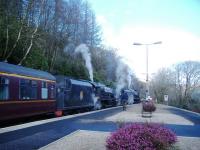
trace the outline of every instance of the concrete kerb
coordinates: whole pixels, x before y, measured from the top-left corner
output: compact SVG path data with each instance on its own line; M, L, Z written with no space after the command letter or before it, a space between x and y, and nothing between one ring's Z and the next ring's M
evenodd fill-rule
M107 111L105 110L110 110L122 107L123 106L118 106L116 107L108 108L100 110L93 111L89 112L82 113L73 115L65 116L62 117L49 119L37 121L32 122L19 125L12 126L3 128L0 129L0 134L9 132L18 130L26 128L35 126L44 124L53 122L61 120L68 119L81 116L90 114L98 112Z

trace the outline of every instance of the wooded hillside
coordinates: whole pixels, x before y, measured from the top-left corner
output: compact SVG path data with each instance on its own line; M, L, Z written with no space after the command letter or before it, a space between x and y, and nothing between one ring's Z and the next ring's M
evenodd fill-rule
M17 64L33 68L47 71L52 73L61 74L74 77L76 78L89 79L88 72L85 66L84 61L80 55L75 55L74 51L77 46L82 43L86 44L89 47L92 59L92 64L94 72L94 81L100 81L112 86L115 81L116 83L116 72L118 57L114 48L106 48L101 45L101 27L97 24L95 14L87 0L0 0L0 61L5 61L13 64Z

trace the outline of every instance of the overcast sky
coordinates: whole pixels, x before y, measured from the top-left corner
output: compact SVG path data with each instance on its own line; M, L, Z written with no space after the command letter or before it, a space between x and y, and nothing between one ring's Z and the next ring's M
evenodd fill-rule
M143 80L145 79L146 67L146 59L145 52L146 54L145 46L134 46L132 42L149 43L158 41L162 41L162 44L149 46L149 73L151 74L156 72L160 67L167 67L175 63L187 60L196 60L200 61L200 0L89 0L94 11L95 11L98 23L101 25L103 34L103 42L105 45L114 47L119 49L119 55L123 56L126 62L135 72L138 77Z

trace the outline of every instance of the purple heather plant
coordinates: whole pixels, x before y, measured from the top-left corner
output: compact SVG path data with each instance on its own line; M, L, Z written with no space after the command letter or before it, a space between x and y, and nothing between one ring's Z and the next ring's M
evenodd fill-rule
M148 112L154 112L156 109L156 107L153 101L146 101L142 103L142 107L143 111Z
M177 138L175 134L170 130L164 127L163 125L150 123L130 123L132 124L128 124L122 128L119 129L111 134L111 136L107 138L106 142L106 146L107 150L166 150L170 148L177 140Z

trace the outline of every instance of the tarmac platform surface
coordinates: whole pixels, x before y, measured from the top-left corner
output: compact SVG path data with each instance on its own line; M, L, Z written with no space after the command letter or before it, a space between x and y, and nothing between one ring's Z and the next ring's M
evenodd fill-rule
M176 133L178 137L178 141L177 145L184 150L199 150L200 144L200 115L198 114L168 106L164 105L157 105L157 110L153 114L152 118L145 118L141 116L141 104L129 105L127 111L122 111L122 107L112 108L100 111L87 113L70 117L60 118L57 120L49 121L43 124L34 126L30 126L25 128L14 130L9 129L9 132L1 132L2 130L0 128L0 149L37 149L39 148L43 150L66 149L67 150L94 150L101 150L105 149L106 139L110 134L110 133L118 128L118 122L152 122L163 123L166 127L171 129Z

